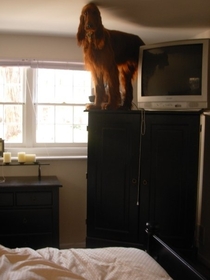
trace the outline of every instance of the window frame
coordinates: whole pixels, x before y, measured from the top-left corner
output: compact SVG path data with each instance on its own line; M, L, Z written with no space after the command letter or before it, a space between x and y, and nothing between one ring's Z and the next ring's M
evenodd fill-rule
M23 106L25 106L25 111L23 107L23 143L17 144L9 143L5 143L5 150L11 152L13 157L17 157L17 153L21 151L28 153L33 153L40 158L87 158L87 142L83 143L63 143L59 144L53 143L35 143L36 129L35 131L36 123L36 119L35 114L28 113L32 110L34 110L35 100L30 101L31 95L26 93L25 102L23 102ZM78 63L54 61L47 61L25 60L0 60L0 66L25 66L31 67L30 71L28 78L32 79L30 81L34 91L35 84L33 75L37 74L33 70L37 68L57 69L76 70L81 70L85 71L84 63ZM84 110L85 112L85 104L88 102L84 102ZM25 116L31 115L31 118ZM91 82L91 89L92 87L92 80ZM25 133L27 129L27 134ZM83 113L87 114L87 112ZM87 98L88 101L88 95Z

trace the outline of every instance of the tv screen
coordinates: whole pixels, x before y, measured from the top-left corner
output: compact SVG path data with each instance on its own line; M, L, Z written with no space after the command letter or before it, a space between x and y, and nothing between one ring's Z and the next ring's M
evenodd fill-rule
M155 48L149 49L145 49L143 53L142 70L142 96L172 96L195 95L201 95L202 90L201 86L202 76L202 68L203 46L202 44L186 44L184 45L178 45Z
M191 40L185 40L170 42L166 42L141 46L139 55L137 94L138 108L150 110L193 110L210 109L210 39L193 39Z

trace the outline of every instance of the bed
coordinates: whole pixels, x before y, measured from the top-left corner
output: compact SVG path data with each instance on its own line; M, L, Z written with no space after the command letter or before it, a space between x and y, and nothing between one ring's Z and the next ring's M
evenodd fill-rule
M161 240L147 228L148 237L149 235L147 252L136 248L111 247L90 249L65 249L61 250L49 247L41 249L35 250L31 248L16 248L12 249L0 245L0 279L11 280L60 280L75 279L98 280L132 280L136 279L149 280L170 280L175 279L179 280L186 279L195 280L200 279L206 279L201 275L182 259Z
M0 279L13 280L47 279L51 280L56 279L62 280L67 279L80 279L95 280L99 279L104 280L118 279L122 280L133 279L139 279L156 280L160 279L171 280L170 276L158 265L156 261L145 252L141 250L133 248L119 248L115 247L92 249L72 249L60 250L53 248L45 248L37 250L36 251L30 248L21 248L11 249L0 246Z

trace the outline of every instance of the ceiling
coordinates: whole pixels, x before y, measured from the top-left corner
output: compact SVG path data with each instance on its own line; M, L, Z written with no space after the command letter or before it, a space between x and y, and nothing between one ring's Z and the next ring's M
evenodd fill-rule
M97 0L96 3L100 9L104 28L119 30L139 35L145 43L150 43L199 37L203 34L210 34L210 0ZM16 33L21 34L51 35L62 36L71 36L75 37L78 28L80 13L83 6L89 2L84 0L5 0L0 0L0 33L7 33L12 34Z

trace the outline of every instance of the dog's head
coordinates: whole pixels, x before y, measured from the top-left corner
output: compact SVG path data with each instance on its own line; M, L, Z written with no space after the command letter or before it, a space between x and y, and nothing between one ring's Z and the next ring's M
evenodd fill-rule
M82 20L84 23L84 28L86 32L93 32L97 31L97 30L102 24L102 22L100 12L97 6L93 3L90 3L83 7L81 15L82 19Z
M103 28L101 16L100 12L97 6L92 2L83 7L80 17L80 23L78 29L77 36L77 40L79 45L82 45L84 39L90 37L90 39L93 34L95 35L95 37L99 36L102 31Z

